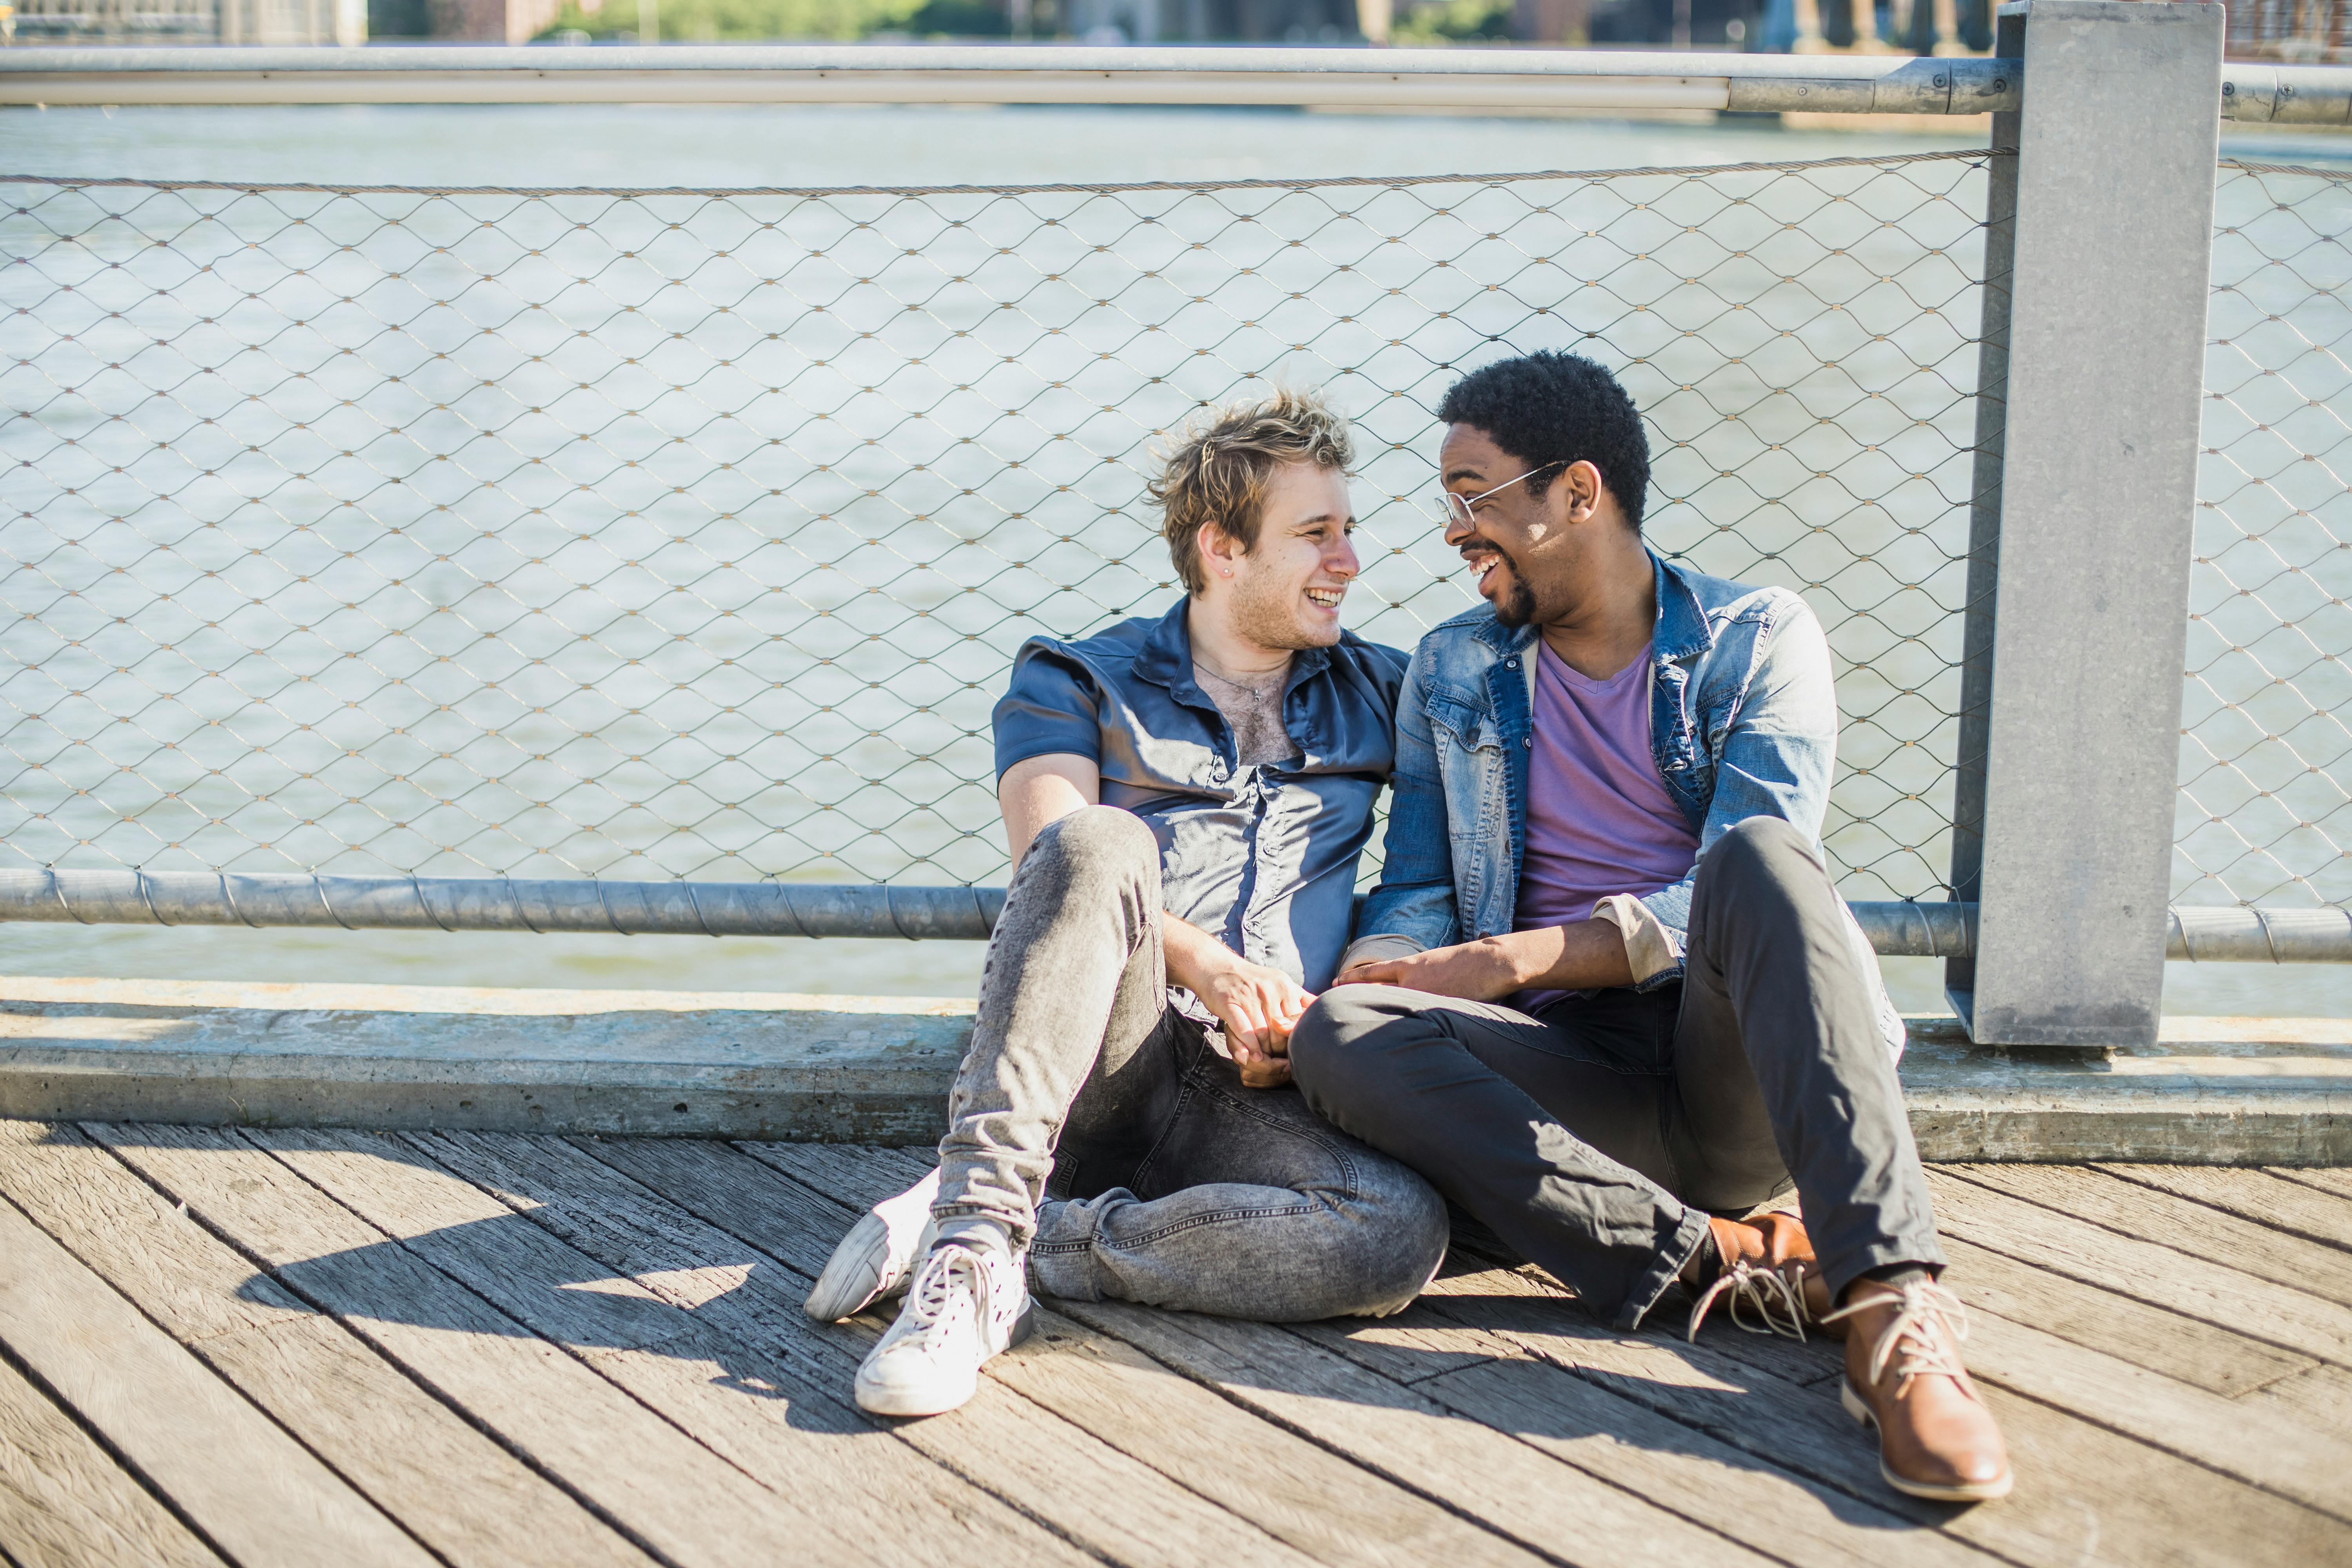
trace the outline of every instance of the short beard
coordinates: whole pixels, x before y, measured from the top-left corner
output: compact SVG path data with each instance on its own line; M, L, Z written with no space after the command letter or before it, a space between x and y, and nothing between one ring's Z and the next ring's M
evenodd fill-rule
M1259 647L1297 652L1328 645L1301 626L1290 586L1239 584L1230 609L1233 630Z
M1493 549L1509 574L1509 587L1502 601L1494 606L1497 622L1507 628L1516 630L1533 623L1538 616L1538 607L1534 595L1516 561L1507 553L1489 542L1486 548Z

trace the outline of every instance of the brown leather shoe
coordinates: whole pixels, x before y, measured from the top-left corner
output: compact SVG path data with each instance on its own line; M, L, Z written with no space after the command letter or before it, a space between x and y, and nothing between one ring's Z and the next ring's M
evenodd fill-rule
M1807 1325L1819 1325L1829 1306L1827 1289L1814 1262L1814 1250L1799 1217L1775 1210L1740 1221L1709 1218L1711 1250L1703 1247L1685 1279L1697 1292L1685 1336L1693 1340L1714 1304L1722 1300L1731 1323L1746 1331L1778 1334L1803 1341Z
M1790 1261L1812 1262L1816 1253L1800 1216L1782 1211L1769 1211L1738 1222L1711 1222L1711 1226L1718 1224L1732 1225L1732 1228L1756 1231L1763 1240L1763 1265L1777 1269Z
M1764 1231L1767 1243L1765 1265L1787 1282L1790 1291L1801 1305L1803 1327L1818 1330L1832 1338L1843 1339L1846 1322L1831 1319L1832 1297L1811 1242L1798 1215L1771 1210L1741 1223Z
M1962 1364L1958 1345L1967 1335L1965 1309L1951 1292L1924 1278L1898 1285L1860 1280L1849 1290L1847 1305L1826 1316L1830 1321L1851 1322L1841 1404L1856 1419L1878 1429L1882 1476L1891 1487L1908 1495L1938 1501L1979 1501L2001 1498L2011 1491L2014 1478L1998 1426Z

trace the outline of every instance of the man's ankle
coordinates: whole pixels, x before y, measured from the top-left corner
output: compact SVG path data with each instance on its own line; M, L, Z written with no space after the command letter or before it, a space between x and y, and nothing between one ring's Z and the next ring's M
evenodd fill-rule
M1710 1220L1704 1235L1677 1274L1680 1282L1693 1290L1703 1289L1723 1272L1729 1262L1717 1233L1717 1221Z
M1848 1284L1841 1297L1841 1305L1853 1304L1872 1295L1897 1293L1907 1285L1918 1283L1933 1283L1936 1277L1933 1271L1924 1265L1914 1263L1899 1263L1881 1266L1867 1269ZM1880 1290L1864 1292L1862 1288L1871 1285L1881 1287Z
M958 1215L938 1220L933 1248L953 1242L971 1247L990 1247L1010 1258L1017 1253L1009 1230L1002 1222L982 1215Z

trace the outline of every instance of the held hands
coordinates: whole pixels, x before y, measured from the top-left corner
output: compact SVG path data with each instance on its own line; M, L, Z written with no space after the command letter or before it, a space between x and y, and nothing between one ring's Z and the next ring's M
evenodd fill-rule
M1282 973L1229 955L1222 961L1211 959L1193 991L1223 1026L1229 1052L1245 1087L1279 1088L1290 1080L1290 1066L1286 1057L1289 1033L1315 998Z
M1218 940L1171 913L1163 921L1165 969L1170 981L1192 992L1222 1025L1228 1052L1246 1087L1275 1089L1289 1082L1290 1069L1286 1056L1289 1032L1315 998L1282 973L1244 960Z

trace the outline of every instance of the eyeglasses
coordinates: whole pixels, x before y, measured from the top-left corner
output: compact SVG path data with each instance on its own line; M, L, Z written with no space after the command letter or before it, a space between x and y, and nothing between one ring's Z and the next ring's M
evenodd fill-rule
M1443 520L1450 526L1456 525L1466 528L1476 527L1473 510L1478 503L1499 492L1537 475L1562 465L1554 462L1541 465L1475 496L1465 499L1449 489L1439 492L1440 509Z

